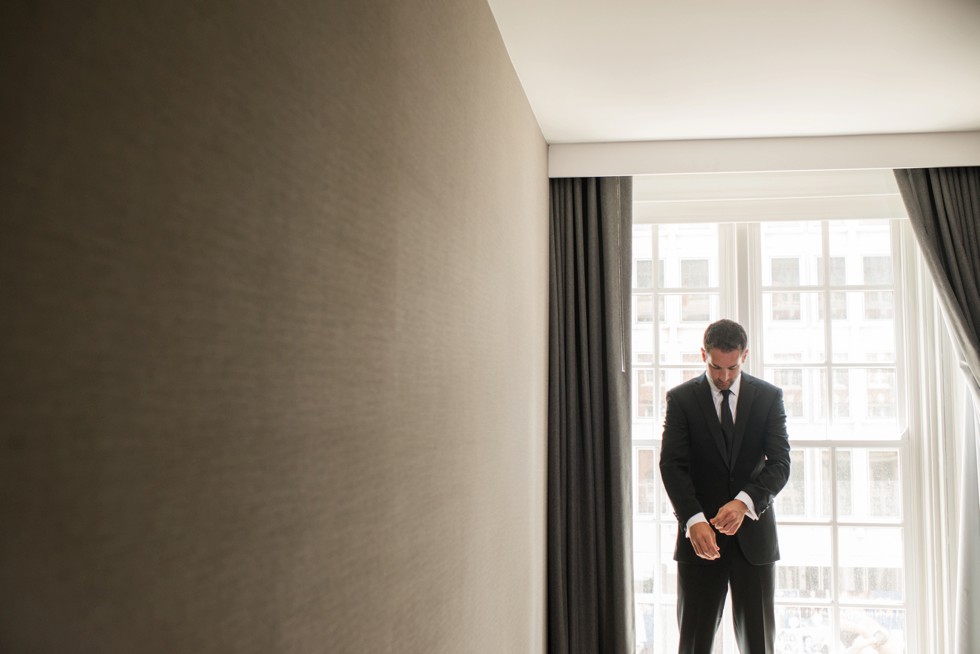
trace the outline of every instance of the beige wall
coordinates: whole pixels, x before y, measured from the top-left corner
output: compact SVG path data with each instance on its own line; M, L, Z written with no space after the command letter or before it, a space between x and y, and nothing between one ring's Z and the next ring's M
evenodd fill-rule
M118 2L4 3L0 13L3 157L0 161L0 398L0 651L7 653L320 652L519 653L541 651L544 639L544 477L547 323L547 150L484 0L240 3Z

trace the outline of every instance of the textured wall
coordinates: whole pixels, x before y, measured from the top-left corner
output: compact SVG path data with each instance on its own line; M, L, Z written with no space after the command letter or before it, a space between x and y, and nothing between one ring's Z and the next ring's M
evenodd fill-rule
M544 474L547 324L547 150L484 0L247 3L33 2L13 0L0 7L0 221L0 652L18 653L347 652L532 652L542 650L544 591Z

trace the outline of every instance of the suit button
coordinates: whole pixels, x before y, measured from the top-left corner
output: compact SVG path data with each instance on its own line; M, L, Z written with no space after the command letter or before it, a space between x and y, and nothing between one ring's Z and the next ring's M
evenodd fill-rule
M735 477L734 476L730 476L729 480L730 482L734 482L735 481Z

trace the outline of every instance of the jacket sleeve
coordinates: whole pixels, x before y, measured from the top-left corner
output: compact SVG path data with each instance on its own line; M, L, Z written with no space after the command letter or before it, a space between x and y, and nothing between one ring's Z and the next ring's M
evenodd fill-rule
M703 510L696 496L695 488L690 475L690 428L689 420L681 403L672 391L666 395L666 411L660 459L659 465L665 489L673 507L676 516L682 524L686 524L690 518Z
M776 395L766 419L764 439L764 460L752 474L750 483L743 489L753 500L756 512L759 516L770 507L776 496L788 482L790 471L790 447L786 425L786 419L782 389L776 389Z

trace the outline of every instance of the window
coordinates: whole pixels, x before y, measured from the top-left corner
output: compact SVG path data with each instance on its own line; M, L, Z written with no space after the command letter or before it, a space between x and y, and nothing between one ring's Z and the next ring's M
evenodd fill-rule
M892 279L892 264L890 256L865 256L863 259L863 269L864 283L869 285L880 284L890 284Z
M657 450L650 448L642 448L637 451L637 459L636 463L637 473L637 487L635 495L637 499L637 512L646 514L657 513L657 478L655 472L658 465Z
M864 294L864 315L867 320L892 319L894 317L893 304L893 294L889 291L869 291Z
M788 418L800 418L804 417L803 384L803 370L795 369L773 369L772 374L774 383L783 389L784 395L784 406Z
M907 643L913 599L904 573L907 557L905 510L907 445L900 403L904 373L900 366L901 334L896 325L897 286L891 221L848 220L727 224L636 225L634 235L634 255L638 261L660 261L654 280L634 292L659 309L657 320L633 327L634 368L642 368L633 427L637 499L634 519L638 652L676 650L674 537L677 527L659 477L659 452L666 390L705 371L698 350L706 324L723 316L737 317L751 335L748 371L782 387L792 446L793 476L776 501L782 558L777 567L777 652L845 651L869 626L888 635L890 643ZM719 633L718 651L735 651L727 616Z
M634 416L638 418L648 418L654 416L654 382L655 370L647 368L638 368L634 370L635 372L636 384L636 397L634 403Z
M879 450L869 452L869 512L872 517L898 517L900 513L899 463L897 450Z
M867 415L871 418L891 419L895 417L895 376L894 369L868 369L866 373L867 379Z
M653 262L650 260L637 260L635 263L635 287L639 289L644 289L652 287L653 283L652 266Z
M704 288L709 286L709 261L706 259L694 259L680 261L681 269L681 286L685 288Z
M681 320L685 322L702 322L709 319L711 313L710 298L705 295L686 294L681 296Z
M638 323L652 323L654 319L653 304L653 296L649 295L636 295L634 298L634 321Z
M800 286L800 259L793 257L778 257L771 260L771 277L773 286ZM771 299L772 305L771 310L772 320L801 320L801 298L799 293L776 292L772 294Z
M841 286L845 285L845 258L841 256L829 257L829 284L832 286ZM823 262L823 256L816 257L817 264L816 275L818 284L824 284L825 272Z
M836 369L832 371L833 378L832 395L832 415L835 420L846 419L850 417L850 371L843 369Z

